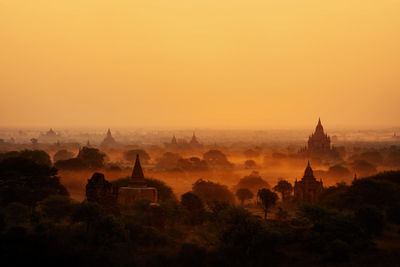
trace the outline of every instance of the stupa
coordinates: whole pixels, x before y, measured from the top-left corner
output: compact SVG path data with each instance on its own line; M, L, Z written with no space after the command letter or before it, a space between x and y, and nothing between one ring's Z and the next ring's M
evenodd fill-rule
M152 202L157 202L158 198L158 193L156 188L152 187L148 187L144 177L143 171L140 162L139 155L137 155L132 175L127 187L120 187L118 194L118 203L126 205L132 204L135 200L142 199L146 199Z

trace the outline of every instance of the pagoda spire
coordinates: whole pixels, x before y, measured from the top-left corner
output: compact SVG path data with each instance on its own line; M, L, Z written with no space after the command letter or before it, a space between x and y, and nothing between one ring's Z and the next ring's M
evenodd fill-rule
M134 179L138 178L139 179L144 179L144 176L140 161L139 156L137 153L134 167L132 174L131 178L132 177Z
M145 181L143 171L140 162L139 156L137 153L135 164L132 173L130 181L128 185L130 187L138 188L141 187L147 187L147 183Z

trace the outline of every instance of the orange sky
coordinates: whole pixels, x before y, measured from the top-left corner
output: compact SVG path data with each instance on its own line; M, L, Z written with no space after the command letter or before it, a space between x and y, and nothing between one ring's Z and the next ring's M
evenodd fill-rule
M60 126L205 127L276 128L314 125L319 115L329 126L399 126L400 111L400 0L337 0L333 1L303 0L140 0L0 0L0 126L34 126L53 127Z

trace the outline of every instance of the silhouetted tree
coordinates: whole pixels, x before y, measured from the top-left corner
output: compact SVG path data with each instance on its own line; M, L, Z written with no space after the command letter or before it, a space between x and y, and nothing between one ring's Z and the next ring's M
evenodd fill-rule
M58 221L65 217L69 216L73 210L74 206L72 205L71 200L69 197L60 195L52 195L47 198L40 203L40 207L42 211L47 217L56 220L54 221Z
M244 201L247 200L251 199L255 196L254 195L249 189L245 188L241 188L236 191L236 195L241 202L242 207L244 205Z
M281 193L282 197L282 200L287 200L293 190L291 183L286 180L280 180L277 185L272 189L275 191Z
M56 162L60 160L66 160L70 159L74 157L74 153L71 152L65 149L63 149L58 151L54 154L53 158L55 163Z
M216 183L210 181L206 181L202 179L199 179L193 184L192 189L193 193L200 197L203 201L207 202L215 200L226 201L232 203L234 203L235 199L233 193L229 190L227 186Z
M0 154L0 160L1 160L9 158L17 158L15 157L23 158L31 160L37 164L41 165L45 165L50 167L52 165L50 157L45 151L41 150L24 150L20 151L12 151Z
M264 180L262 178L257 171L253 171L250 175L246 176L239 180L238 184L233 188L236 190L237 190L241 188L246 188L250 189L253 193L257 193L259 189L266 188L270 188L270 185Z
M244 164L245 168L247 169L251 169L256 167L257 166L254 160L246 160Z
M173 170L177 169L177 166L178 162L181 158L181 156L177 153L167 152L165 153L164 153L162 157L156 159L156 168L160 170Z
M205 213L204 206L203 202L200 197L190 192L187 192L181 196L181 204L185 207L186 211L188 214L188 219L189 223L194 225L203 223Z
M261 202L260 204L264 211L264 219L267 219L268 210L274 205L278 199L278 198L277 194L267 189L264 188L259 190L257 195L259 199Z
M208 165L212 167L223 168L232 168L233 166L233 164L229 162L225 154L218 150L211 150L205 153L204 152L203 158L207 163Z
M362 206L355 211L355 218L358 223L365 232L370 235L380 235L383 231L385 224L384 216L383 215L381 211L377 208L373 206Z
M98 169L103 167L104 165L104 160L106 156L105 154L100 152L98 149L94 148L87 147L83 147L79 152L77 158L81 160L87 168L92 169Z
M94 223L100 219L101 215L101 208L97 203L93 202L83 202L79 204L78 204L74 210L73 213L73 221L78 222L84 222L86 225L86 230L87 232L91 230Z
M0 162L0 203L19 202L29 206L34 207L36 203L48 197L48 196L58 194L67 196L68 194L66 189L60 182L58 177L56 176L57 170L47 165L40 165L29 159L17 157L19 158L11 158L5 159Z

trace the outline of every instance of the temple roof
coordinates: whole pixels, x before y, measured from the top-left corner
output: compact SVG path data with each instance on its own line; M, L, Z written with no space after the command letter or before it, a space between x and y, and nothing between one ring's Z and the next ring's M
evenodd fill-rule
M303 178L302 177L302 181L308 180L312 180L314 181L316 180L314 176L313 171L310 165L310 161L308 161L307 167L306 167Z
M324 133L324 130L320 119L319 117L318 123L316 127L315 133L322 132L320 133Z
M142 168L140 162L139 156L137 153L136 158L135 164L134 166L131 177L131 181L129 183L129 187L146 187L147 185L144 179L144 176Z
M134 167L132 174L132 176L130 176L134 179L137 178L141 179L139 178L144 178L144 176L140 162L139 156L137 153Z
M194 132L193 131L193 135L192 138L190 142L192 144L199 144L198 140L197 139Z

